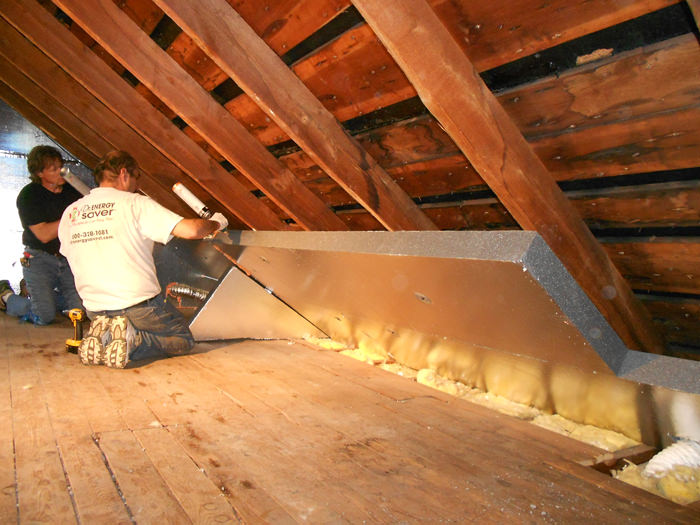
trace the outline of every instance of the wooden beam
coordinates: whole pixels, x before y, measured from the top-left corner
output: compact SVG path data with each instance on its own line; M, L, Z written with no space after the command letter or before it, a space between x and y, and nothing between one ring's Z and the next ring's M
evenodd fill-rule
M309 230L344 230L348 228L323 201L307 188L230 114L209 95L202 87L135 24L110 0L57 0L56 4L81 26L157 96L167 104L194 129L300 225Z
M162 114L152 106L125 81L40 5L32 0L1 0L0 5L0 15L51 58L64 70L181 169L195 179L212 195L216 195L227 204L227 209L251 228L261 230L289 229L273 211L255 197Z
M11 89L18 93L31 105L48 118L67 135L89 150L93 154L99 157L114 148L93 130L67 109L57 100L16 69L13 64L7 61L4 57L0 57L0 79ZM186 211L185 207L165 188L150 177L145 177L142 183L142 190L147 194L180 212Z
M172 194L171 188L174 183L183 180L189 181L188 185L201 200L209 199L209 194L203 190L142 137L115 115L50 59L34 46L5 21L0 18L0 69L15 67L39 86L50 86L50 90L44 94L52 100L45 107L50 108L52 103L60 112L64 107L72 114L66 118L72 118L75 122L64 129L91 135L82 141L99 157L114 149L120 149L128 151L133 154L149 178L161 187L160 191L146 191L146 183L142 183L143 190L156 200L185 216L193 216L193 211Z
M700 29L700 0L687 0L687 4L691 12L696 24L696 28Z
M438 120L504 205L523 228L538 231L590 298L629 347L657 353L663 352L663 343L652 327L650 317L632 293L627 284L518 129L483 82L470 61L425 0L352 0L355 5L413 84L426 106Z
M30 122L72 154L77 159L87 166L91 168L95 166L99 159L95 154L86 148L78 141L31 104L8 85L0 80L0 97L9 105Z
M362 147L359 143L348 134L334 117L296 76L225 0L201 0L196 3L185 0L155 0L156 4L196 42L218 66L232 78L305 152L317 164L351 196L374 216L388 230L415 230L438 229L413 201Z

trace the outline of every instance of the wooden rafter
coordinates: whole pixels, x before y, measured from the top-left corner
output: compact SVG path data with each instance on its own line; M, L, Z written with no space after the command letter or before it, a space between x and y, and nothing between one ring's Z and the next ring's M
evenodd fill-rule
M60 0L55 3L77 22L97 41L124 65L146 86L165 102L208 142L214 147L302 227L311 230L347 230L345 223L259 142L229 113L219 104L121 10L110 0L95 0L89 1Z
M0 57L0 79L21 96L38 111L42 113L67 135L87 149L93 155L101 156L114 148L98 134L49 93L25 76L3 57ZM144 177L141 183L142 190L178 213L188 213L187 207L180 202L156 179L152 177Z
M224 72L228 74L305 152L320 167L385 227L390 230L416 230L437 229L412 200L363 148L360 144L347 133L334 117L296 76L225 0L205 0L195 3L184 0L155 0L156 4L188 34Z
M687 3L695 20L697 29L700 29L700 0L687 0Z
M0 4L0 15L37 46L91 93L181 169L195 179L212 195L217 195L231 213L253 229L279 230L288 228L273 211L256 198L222 167L216 163L196 144L142 97L134 92L131 86L90 50L79 41L41 6L32 0L3 0Z
M0 76L17 78L15 67L34 82L25 82L28 86L20 91L26 96L34 92L37 99L47 98L45 106L51 115L69 113L63 117L66 131L71 134L80 134L77 139L99 157L113 149L129 150L138 159L148 178L153 180L157 187L147 181L141 183L142 189L153 198L184 215L191 215L192 211L173 195L169 187L186 176L157 150L110 111L52 61L0 18ZM190 178L189 186L204 200L208 195L197 187ZM44 91L38 86L50 86L50 90ZM21 81L16 82L19 89L22 85ZM15 86L8 78L7 84Z
M523 228L538 231L628 346L658 353L663 351L662 342L651 326L651 319L602 248L515 125L483 82L470 61L425 0L352 0L354 4L411 81L424 103L506 207Z

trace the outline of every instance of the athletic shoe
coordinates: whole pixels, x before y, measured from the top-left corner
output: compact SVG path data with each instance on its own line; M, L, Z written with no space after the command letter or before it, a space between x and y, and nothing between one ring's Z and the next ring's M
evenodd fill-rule
M81 362L85 365L99 365L103 363L105 358L105 345L110 334L110 327L112 319L103 315L97 315L91 322L87 335L82 338L78 351Z
M121 315L111 318L110 330L111 342L105 348L104 364L109 367L114 368L124 368L128 362L128 354L130 349L127 341L129 340L128 333L133 331L126 317Z

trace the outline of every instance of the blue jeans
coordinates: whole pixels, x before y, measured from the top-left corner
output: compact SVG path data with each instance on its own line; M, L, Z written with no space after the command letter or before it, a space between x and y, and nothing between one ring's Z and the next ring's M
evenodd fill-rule
M23 267L23 274L30 297L31 306L30 317L33 322L38 325L46 325L51 323L58 312L75 308L82 308L82 302L76 290L73 275L66 259L61 256L56 256L40 250L26 248L25 250L32 256L29 260L29 266Z
M194 340L184 317L169 303L165 301L161 293L153 298L126 309L94 312L88 312L91 319L96 315L106 315L110 317L124 315L134 328L134 346L129 348L129 359L134 361L144 359L188 354L194 345Z
M6 307L6 313L11 316L18 317L22 317L26 315L30 312L31 308L30 298L14 294L7 298Z

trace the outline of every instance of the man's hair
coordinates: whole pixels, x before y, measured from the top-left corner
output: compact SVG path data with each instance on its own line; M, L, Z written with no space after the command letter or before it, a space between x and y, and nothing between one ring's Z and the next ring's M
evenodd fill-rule
M32 182L41 184L41 179L38 174L44 169L50 161L57 161L63 166L63 159L59 150L53 146L43 145L32 147L27 157L27 166Z
M95 180L98 185L105 179L111 180L115 180L118 176L122 168L126 169L128 173L133 174L139 169L138 163L130 154L124 151L117 151L115 150L108 153L100 160L94 169L93 173Z

